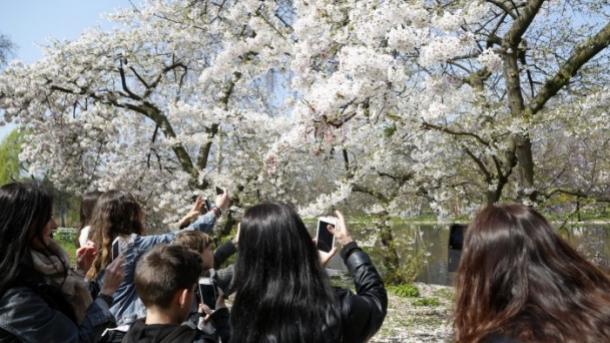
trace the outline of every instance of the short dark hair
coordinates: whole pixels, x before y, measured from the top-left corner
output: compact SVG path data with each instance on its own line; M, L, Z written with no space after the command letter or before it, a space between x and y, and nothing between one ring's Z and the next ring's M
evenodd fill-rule
M193 287L197 283L202 270L202 262L199 254L185 247L177 245L160 245L155 247L141 257L136 266L134 282L138 295L141 299L146 307L157 306L161 308L168 308L176 292L182 289L188 289Z
M192 230L188 230L186 231L180 231L176 236L176 240L172 243L174 244L186 247L195 251L201 253L213 242L209 235L200 231Z

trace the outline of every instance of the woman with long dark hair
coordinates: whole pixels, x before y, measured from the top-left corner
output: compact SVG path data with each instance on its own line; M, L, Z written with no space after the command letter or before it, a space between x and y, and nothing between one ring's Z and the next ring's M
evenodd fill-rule
M118 325L132 324L137 319L146 317L145 307L137 295L133 279L138 258L156 245L173 242L177 233L171 232L154 235L145 235L144 217L142 209L136 199L130 193L114 190L103 193L99 198L95 206L91 224L91 236L97 252L94 260L87 274L87 278L91 280L99 280L107 267L117 255L122 255L125 259L125 279L113 296L114 303L111 310L116 319ZM228 208L229 200L227 193L218 196L216 200L217 207L204 214L200 213L203 203L203 199L197 199L193 208L180 222L190 221L197 218L194 222L187 226L184 230L210 231L222 209Z
M522 205L489 205L479 212L467 230L457 278L457 289L454 326L457 343L522 342L574 342L585 343L610 342L610 281L607 275L583 258L558 235L544 217L533 209Z
M122 279L122 271L121 258L108 267L100 295L95 301L91 297L83 276L70 269L67 254L51 237L57 226L52 217L52 196L37 183L12 183L0 187L0 342L85 342L94 341L94 328L109 323L113 319L109 309L113 294Z
M341 254L354 279L357 295L345 289L333 289L323 268L316 248L301 219L291 206L275 203L264 203L247 210L242 220L235 273L236 293L231 317L232 331L232 342L249 343L270 342L301 342L305 343L336 342L366 342L380 327L387 311L387 295L381 279L368 257L356 244L351 237L341 214L337 212L339 220L336 227L331 230L339 244L343 246Z

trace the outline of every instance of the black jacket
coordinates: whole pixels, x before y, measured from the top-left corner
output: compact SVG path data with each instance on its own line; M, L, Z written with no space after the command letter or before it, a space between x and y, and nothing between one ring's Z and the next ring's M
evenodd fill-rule
M520 343L520 341L518 341L509 337L498 334L492 334L484 339L483 342L486 343Z
M174 342L179 343L190 343L195 342L196 337L198 334L197 329L187 325L163 325L159 324L151 325L146 325L142 319L135 321L134 323L124 337L121 343L170 343ZM211 340L210 341L203 339L202 342L211 343L215 341Z
M181 343L217 343L216 336L206 334L196 328L194 324L190 322L185 322L181 325L145 325L143 318L135 322L123 338L122 343L168 343L172 342ZM227 308L216 310L213 314L211 320L223 342L230 342L229 312Z
M102 298L98 298L88 307L84 321L78 325L67 315L60 310L57 304L61 303L46 293L42 294L42 290L29 287L15 287L6 291L0 298L0 342L43 342L48 343L59 342L64 343L75 342L93 342L98 334L97 329L112 322L113 318L108 309L108 305Z
M368 256L353 242L343 248L341 255L353 278L356 290L356 295L347 289L336 288L335 293L337 304L341 318L341 328L334 328L342 331L343 343L356 343L365 342L375 334L381 326L387 313L387 294L381 278Z

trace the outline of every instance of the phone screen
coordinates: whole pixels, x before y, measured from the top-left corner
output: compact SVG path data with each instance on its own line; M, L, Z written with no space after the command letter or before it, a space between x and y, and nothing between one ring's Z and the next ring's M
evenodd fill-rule
M217 295L215 286L211 282L209 279L200 279L199 286L200 299L202 303L206 304L210 309L215 309Z
M466 228L466 225L460 224L453 224L450 226L449 243L449 249L460 250L462 250L464 237L464 232Z
M462 224L452 224L450 227L448 247L448 273L456 272L459 266L463 246L464 236L465 231L467 226Z
M205 204L206 208L205 210L206 212L211 210L212 209L210 201L206 198L205 200Z
M317 249L326 252L330 252L333 247L334 243L334 237L327 228L328 225L333 225L335 224L330 222L332 221L328 221L321 219L318 221L317 236Z

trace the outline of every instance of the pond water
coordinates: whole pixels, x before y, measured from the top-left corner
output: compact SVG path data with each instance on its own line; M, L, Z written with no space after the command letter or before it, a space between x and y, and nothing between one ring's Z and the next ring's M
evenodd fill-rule
M391 228L395 239L409 242L409 246L415 251L424 251L427 256L422 264L416 280L430 284L451 285L456 274L448 271L450 255L455 261L459 258L459 254L448 246L450 224L400 224ZM583 255L595 264L610 270L610 224L570 224L557 229L561 236L565 239ZM358 242L368 241L368 244L364 243L365 249L375 250L370 238L374 229L365 227L367 225L349 224L353 234ZM344 275L347 271L338 255L329 264L328 268L331 275ZM378 262L379 257L372 253L373 262Z

